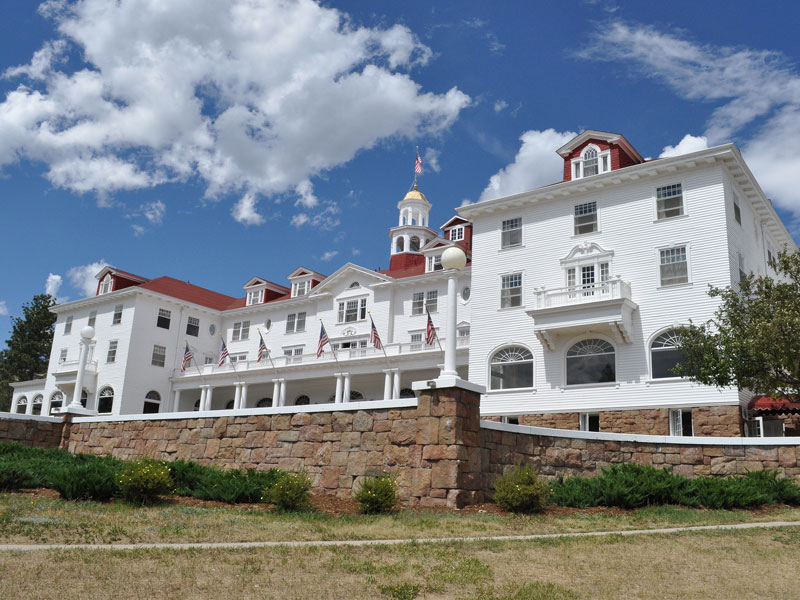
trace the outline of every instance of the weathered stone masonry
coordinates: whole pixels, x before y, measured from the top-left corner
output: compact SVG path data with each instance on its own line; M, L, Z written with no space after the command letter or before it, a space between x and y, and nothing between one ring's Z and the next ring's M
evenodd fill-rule
M60 420L50 419L41 419L21 418L10 415L3 415L0 419L0 442L19 442L26 445L50 448L58 448L61 444L64 424Z

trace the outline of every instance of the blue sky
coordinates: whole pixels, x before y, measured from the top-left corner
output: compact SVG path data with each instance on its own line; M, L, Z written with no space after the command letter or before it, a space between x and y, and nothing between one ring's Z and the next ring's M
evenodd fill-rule
M793 180L800 171L796 140L800 137L800 47L795 30L800 8L793 3L705 2L452 2L223 2L137 0L54 2L4 2L0 31L0 189L3 210L0 261L0 341L8 337L10 320L33 295L49 289L62 300L84 297L101 262L148 277L168 275L232 295L243 295L241 287L254 274L281 283L299 264L328 274L349 260L370 268L388 267L388 228L396 223L396 204L412 184L415 145L425 162L419 185L433 205L432 224L443 224L460 204L537 187L560 180L560 160L553 150L586 127L622 133L646 157L735 141L792 232L800 209L800 193Z

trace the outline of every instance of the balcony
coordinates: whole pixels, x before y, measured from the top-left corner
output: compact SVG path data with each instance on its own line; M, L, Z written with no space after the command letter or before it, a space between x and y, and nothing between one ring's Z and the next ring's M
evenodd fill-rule
M77 376L79 361L76 360L72 361L64 361L59 363L54 374L55 382L60 389L74 389L75 381ZM83 387L90 391L95 391L97 380L97 373L98 365L97 361L89 360L86 364L84 374L84 380Z
M621 343L631 343L630 337L632 314L639 307L631 299L631 288L628 282L616 278L604 282L559 288L539 289L534 292L534 307L526 312L534 321L534 332L542 343L550 350L554 350L557 336L577 335L583 332L597 332L609 334Z

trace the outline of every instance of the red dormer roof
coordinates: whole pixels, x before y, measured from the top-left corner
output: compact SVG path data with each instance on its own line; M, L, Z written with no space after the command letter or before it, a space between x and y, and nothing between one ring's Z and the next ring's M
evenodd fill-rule
M610 158L610 171L645 162L645 160L628 141L624 136L620 134L593 130L585 130L556 151L564 160L564 168L563 181L571 181L573 172L572 167L573 160L579 158L587 145L592 144L598 148L601 153L609 152Z
M137 287L160 293L181 300L217 310L226 310L239 299L212 291L186 282L164 276L146 282ZM243 306L246 299L242 298L241 302Z

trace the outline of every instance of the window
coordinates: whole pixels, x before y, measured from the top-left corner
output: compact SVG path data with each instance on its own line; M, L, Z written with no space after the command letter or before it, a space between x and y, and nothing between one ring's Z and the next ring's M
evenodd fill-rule
M361 287L360 283L358 281L354 281L348 286L350 290L351 289L357 289Z
M462 289L461 293L461 297L463 302L468 302L470 298L471 290L469 286L467 286Z
M747 273L745 263L745 259L740 252L738 255L738 263L739 283L743 280Z
M264 289L261 289L248 291L246 305L248 306L256 304L262 303L263 299Z
M164 367L166 358L166 347L159 345L154 345L151 360L151 365L153 366Z
M367 298L362 298L360 299L349 300L338 303L338 323L354 322L360 320L364 320L366 317L366 308Z
M97 411L101 414L107 414L112 412L113 407L114 391L110 386L106 386L99 392Z
M683 209L682 184L674 184L657 188L657 220L670 218L683 215Z
M506 248L518 246L522 245L522 230L521 217L502 221L501 242L501 248Z
M412 389L408 388L402 388L399 393L399 397L402 399L407 398L417 398L416 394Z
M424 308L425 292L415 292L412 297L412 306L411 315L419 315L424 313Z
M284 349L284 355L286 358L286 364L296 364L302 362L303 352L304 346L299 346L301 347L287 348Z
M598 162L598 153L596 149L592 148L587 148L583 155L582 166L583 176L585 177L595 175L599 173Z
M574 234L577 235L589 233L597 231L597 215L596 202L589 202L582 204L576 205L574 209Z
M187 320L186 330L186 334L196 337L200 334L199 333L200 323L199 318L189 316Z
M693 436L692 413L691 409L672 409L669 411L670 429L670 435L675 436Z
M425 307L428 312L433 313L437 312L438 306L438 290L427 291Z
M600 430L599 418L599 414L581 413L579 416L579 427L580 431L584 431L599 432Z
M156 326L160 328L168 329L170 328L171 312L168 310L159 308L158 313Z
M522 273L514 273L516 274L504 275L501 278L501 308L520 307L522 303Z
M596 292L600 293L608 291L606 286L596 286L596 273L599 269L600 282L607 282L610 277L609 263L604 262L590 265L583 265L579 267L571 267L566 270L567 276L567 286L572 290L583 290L578 294L571 295L571 297L584 296L591 296ZM578 273L580 276L580 282L577 281Z
M491 358L491 376L490 389L497 390L533 387L533 355L529 350L521 346L509 346L498 351Z
M458 227L455 227L450 230L450 241L460 241L464 239L464 229L463 225Z
M106 362L109 363L114 363L116 359L116 356L118 344L118 340L111 340L109 343Z
M567 385L576 385L611 382L615 382L615 351L613 346L604 340L596 339L587 339L574 344L568 351L566 356L567 378Z
M59 363L63 363L67 360L68 350L67 348L63 348L60 350L59 359Z
M98 295L106 294L112 291L113 283L113 279L111 275L106 275L103 279L100 284L99 293Z
M32 413L30 414L37 415L41 415L41 413L43 402L43 395L38 394L33 397L32 402Z
M308 405L310 404L310 400L309 396L305 395L301 395L296 398L296 399L294 403L295 406Z
M212 365L216 362L215 361L214 357L210 356L204 356L204 365Z
M737 223L741 225L742 223L741 210L738 196L734 192L733 196L733 200L734 216Z
M249 334L250 322L248 319L247 321L237 322L234 323L231 340L234 341L246 340L249 339Z
M154 414L160 412L160 408L161 398L159 393L155 391L150 391L145 395L145 399L143 407L143 414Z
M256 407L259 408L272 407L273 403L273 399L269 397L266 397L261 399L256 403Z
M88 322L88 326L95 327L97 314L97 311L91 311L89 315Z
M688 273L688 268L686 246L677 247L660 250L660 285L664 286L677 285L689 282Z
M53 414L53 412L62 408L63 404L63 395L60 391L56 391L51 395L50 400L50 413Z
M112 321L112 325L120 324L122 320L122 315L123 307L122 303L115 306Z
M18 397L17 404L17 411L16 409L17 414L25 414L27 411L27 403L28 401L26 396Z
M414 352L423 350L423 333L412 333L410 336L410 351Z
M457 328L457 338L456 343L457 347L466 347L469 345L470 337L470 326L466 325Z
M443 269L441 262L441 255L434 256L428 256L426 264L426 272L438 271Z
M651 369L653 379L670 378L679 377L671 371L682 360L682 354L680 349L681 339L678 331L673 329L664 332L654 339L651 345Z
M292 283L292 291L291 296L295 297L307 295L310 289L311 280L304 280L302 281L297 281Z
M286 333L301 332L305 330L306 316L306 312L300 312L298 313L294 313L287 315L286 328Z
M592 176L609 171L609 161L610 151L601 151L597 146L589 145L583 151L581 156L572 160L573 179Z
M73 318L72 316L67 316L66 319L64 329L64 335L68 335L71 333Z
M245 362L247 359L247 353L238 353L234 354L229 354L229 359L231 363L236 363Z
M410 238L409 245L409 250L414 252L419 251L421 244L420 238L416 236L414 236Z

